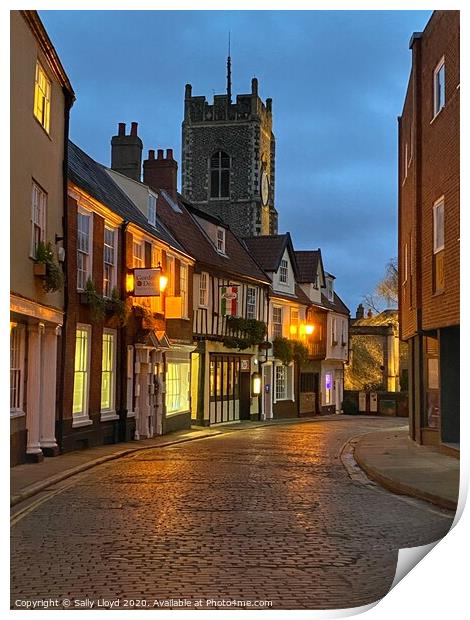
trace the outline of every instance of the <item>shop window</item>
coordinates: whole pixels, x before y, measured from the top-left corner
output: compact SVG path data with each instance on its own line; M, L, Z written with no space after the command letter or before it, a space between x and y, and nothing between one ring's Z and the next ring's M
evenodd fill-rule
M189 411L190 369L190 361L185 362L169 361L167 365L166 382L166 408L167 414L172 414Z

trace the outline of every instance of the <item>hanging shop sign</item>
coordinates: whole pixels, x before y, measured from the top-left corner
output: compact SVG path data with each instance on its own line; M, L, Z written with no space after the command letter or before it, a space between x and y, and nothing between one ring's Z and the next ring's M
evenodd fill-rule
M156 268L142 269L136 268L134 271L134 296L160 296L160 280L161 270Z
M224 316L237 316L238 300L238 286L221 286L220 291L221 315Z

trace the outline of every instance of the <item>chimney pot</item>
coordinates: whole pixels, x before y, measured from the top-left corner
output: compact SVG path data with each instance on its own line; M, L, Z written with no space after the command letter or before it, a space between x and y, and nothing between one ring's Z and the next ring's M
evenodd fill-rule
M131 130L130 135L135 136L137 136L137 132L138 124L137 122L132 122L131 125Z
M169 160L173 160L173 149L167 149L166 154L167 152L167 157L165 157Z
M148 159L150 160L154 160L155 158L155 151L154 149L150 149L148 152Z
M119 123L118 126L118 135L123 136L125 135L126 128L126 124L124 123Z
M164 153L163 149L158 149L157 152L157 159L159 160L164 159Z
M258 93L258 79L255 77L253 77L251 82L252 88L252 93L253 95L257 95Z

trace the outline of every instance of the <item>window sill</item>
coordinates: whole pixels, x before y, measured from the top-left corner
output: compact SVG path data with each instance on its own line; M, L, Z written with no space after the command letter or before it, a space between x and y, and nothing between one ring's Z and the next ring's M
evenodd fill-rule
M179 411L168 413L170 412L166 412L166 417L172 417L178 415L191 413L190 412L189 408L184 410Z
M13 410L15 411L10 411L10 419L18 418L23 417L27 414L26 413L20 410Z
M432 294L432 298L436 298L441 296L445 294L445 290L439 290L441 291L437 291Z
M209 197L209 201L230 201L230 197Z
M112 411L101 411L100 420L101 421L108 421L119 420L119 417L114 410Z
M446 107L445 105L440 108L440 109L433 117L430 122L430 125L434 123L434 121L438 118L441 113L445 108Z
M73 419L72 422L72 428L77 428L82 427L89 426L93 424L93 420L92 420L88 418L82 418Z

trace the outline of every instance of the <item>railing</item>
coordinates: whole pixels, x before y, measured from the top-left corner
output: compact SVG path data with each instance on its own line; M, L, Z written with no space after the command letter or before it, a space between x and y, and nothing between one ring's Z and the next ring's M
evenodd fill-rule
M311 342L307 344L307 346L309 353L309 357L319 359L323 359L326 355L326 345L324 341L318 342Z

